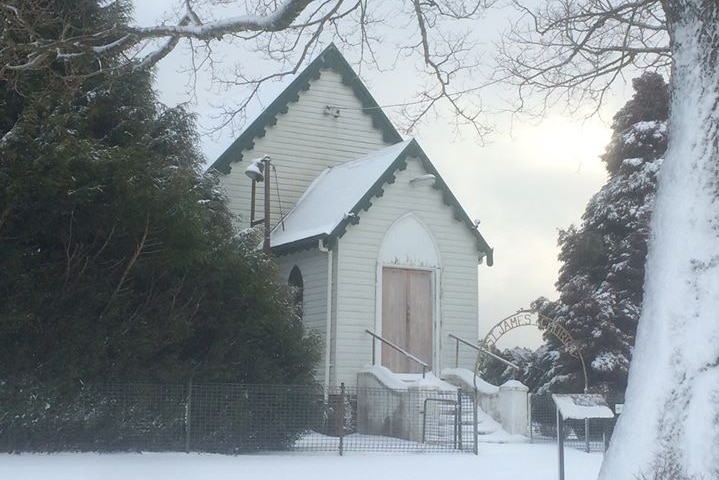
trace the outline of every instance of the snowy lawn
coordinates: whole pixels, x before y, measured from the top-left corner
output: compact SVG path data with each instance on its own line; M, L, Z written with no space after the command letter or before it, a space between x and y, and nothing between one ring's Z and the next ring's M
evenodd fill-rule
M344 480L373 480L407 478L414 480L475 479L500 480L554 480L558 478L556 445L543 444L479 444L479 457L471 454L367 454L349 453L343 457L325 454L278 454L231 456L206 454L160 453L130 454L95 454L81 453L0 455L0 479L18 480L207 480L251 479L272 480L311 480L334 477ZM570 480L596 480L602 459L602 453L586 453L573 449L565 449L565 479Z

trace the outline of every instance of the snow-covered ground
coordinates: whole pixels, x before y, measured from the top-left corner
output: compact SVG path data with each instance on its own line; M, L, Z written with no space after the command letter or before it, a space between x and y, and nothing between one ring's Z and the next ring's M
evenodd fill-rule
M303 454L299 455L277 454L232 456L205 454L161 453L127 454L97 454L81 453L0 455L0 479L7 480L225 480L233 479L298 480L336 477L345 480L374 480L408 478L415 480L475 479L500 480L556 480L558 476L557 446L545 444L480 444L478 457L471 454L365 454L349 453L344 456ZM602 459L602 453L586 453L568 448L565 452L565 477L569 480L596 480Z

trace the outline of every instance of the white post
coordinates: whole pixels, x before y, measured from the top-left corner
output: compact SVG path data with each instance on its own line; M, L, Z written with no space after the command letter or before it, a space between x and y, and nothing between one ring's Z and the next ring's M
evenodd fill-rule
M528 388L520 382L515 380L511 380L499 387L499 399L498 399L500 415L500 419L502 426L509 434L528 435L527 429L529 412L527 407L528 403L527 399L528 393Z

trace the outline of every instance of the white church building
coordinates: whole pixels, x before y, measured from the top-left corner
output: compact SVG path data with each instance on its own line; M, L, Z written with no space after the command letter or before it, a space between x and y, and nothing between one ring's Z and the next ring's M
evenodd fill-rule
M469 348L456 348L455 336L476 344L479 337L478 306L478 265L492 266L494 253L415 139L403 139L337 48L330 44L258 117L210 167L217 170L233 211L249 228L253 207L261 218L264 214L262 203L264 187L271 187L271 255L278 264L282 279L295 287L304 325L324 339L324 354L316 376L326 387L357 384L358 373L368 365L383 366L395 373L439 372L457 365L472 369L477 353ZM253 201L253 183L244 172L254 159L268 158L271 172L264 172L265 181L255 185L257 201Z

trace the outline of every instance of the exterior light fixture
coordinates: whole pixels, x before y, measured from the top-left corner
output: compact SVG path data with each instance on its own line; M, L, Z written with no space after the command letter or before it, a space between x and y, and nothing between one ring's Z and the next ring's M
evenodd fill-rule
M261 182L264 180L264 176L265 166L264 161L266 158L269 163L269 156L264 157L252 160L249 166L245 169L245 173L249 178L255 182Z

